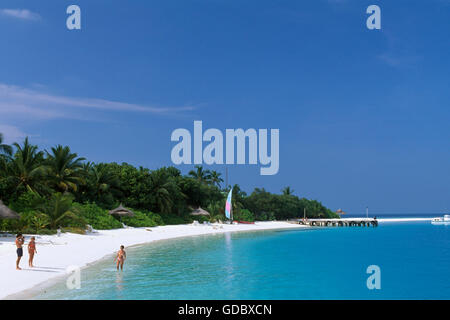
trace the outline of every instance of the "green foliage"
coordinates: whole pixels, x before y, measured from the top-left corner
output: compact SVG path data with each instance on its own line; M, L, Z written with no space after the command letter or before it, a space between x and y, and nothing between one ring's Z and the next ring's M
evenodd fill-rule
M0 219L0 231L5 231L15 233L18 231L20 231L22 228L22 223L19 221L21 220L11 219Z
M288 187L283 188L282 193L284 195L292 195L294 191L291 187L287 186Z
M27 190L38 192L46 192L48 189L44 182L44 168L43 164L44 158L44 154L42 151L38 151L38 147L30 143L27 137L22 145L14 143L16 150L15 154L9 162L7 168L7 178L13 187L16 194L24 192Z
M60 230L63 232L67 232L72 233L79 234L83 235L87 233L86 232L85 228L81 227L75 227L71 226L69 227L65 227Z
M0 133L0 154L8 156L11 156L13 151L12 147L6 144L3 144L3 135L4 134Z
M22 229L33 230L33 233L38 233L42 230L46 228L50 225L51 220L49 216L40 212L30 211L29 211L22 213L20 221L22 226Z
M234 220L241 221L255 222L255 217L253 213L246 209L239 209L241 210L237 210L233 215Z
M67 146L58 145L58 146L51 148L51 152L46 151L47 157L44 162L47 176L47 181L53 189L61 192L74 191L78 190L78 185L82 184L83 180L82 174L82 162L86 159L82 158L79 158L76 153L71 153L70 148Z
M258 216L258 220L263 221L272 221L276 220L275 214L272 212L263 212Z
M123 217L121 218L122 222L126 224L127 226L136 227L153 227L159 225L161 225L162 220L160 216L151 212L143 212L134 210L135 216L131 217Z
M189 207L202 207L206 208L210 203L220 200L224 198L224 196L220 190L216 187L208 184L203 183L196 179L188 177L182 177L179 181L180 189L186 200L185 201L184 209L183 213L190 213Z
M10 204L11 209L17 212L21 212L23 213L28 211L33 210L41 203L46 200L45 199L37 193L29 190L20 195L17 199Z
M198 165L195 165L195 170L193 170L189 171L189 176L190 176L195 179L201 183L209 183L211 179L211 171L209 170L204 170L202 166Z
M74 203L74 209L79 212L80 216L84 218L87 224L92 226L95 229L102 230L122 228L122 224L108 213L108 211L102 208L95 204L91 203L84 204Z
M116 202L115 198L123 196L120 190L120 181L118 175L106 164L94 164L90 162L82 164L82 174L84 178L84 183L79 186L78 191L75 193L76 201L81 203L94 202L104 208L112 207Z
M209 216L190 216L189 219L189 223L191 223L195 220L199 222L200 223L207 222L211 222L211 217Z
M51 195L49 199L44 200L36 206L36 210L47 215L50 219L50 227L54 229L58 228L59 226L86 227L86 220L75 210L73 210L73 196L69 194L56 193Z
M46 235L53 235L57 233L58 232L54 229L41 229L37 230L37 231L30 227L23 227L23 228L16 231L13 233L20 232L23 234L29 234Z
M39 230L36 234L41 235L53 235L57 233L57 230L53 229L43 229Z
M205 209L211 214L210 218L211 222L225 221L226 220L225 213L225 198L222 199L218 201L212 202Z
M122 203L126 206L137 209L143 209L150 208L151 202L150 186L149 185L150 170L141 167L137 168L126 163L120 165L116 163L111 163L107 164L103 163L98 166L103 170L103 174L107 174L111 180L109 184L113 187L108 189L109 193L116 198L117 202ZM113 181L115 176L119 181ZM97 201L94 197L93 201Z
M152 213L150 212L152 220L156 223L157 226L160 226L165 225L164 221L161 216L161 215L156 213Z
M36 213L31 217L30 226L32 227L38 232L43 229L45 229L51 223L51 219L46 214L40 213Z
M149 182L150 192L153 196L151 200L151 207L159 212L164 213L171 213L176 201L175 195L180 193L176 180L169 172L166 168L162 168L152 172L149 178Z
M169 214L165 214L161 216L161 217L165 225L169 225L186 224L190 223L194 220L188 215L178 216L179 215Z
M222 174L216 171L212 170L210 173L210 183L213 185L218 186L216 187L221 188L221 184L224 180L221 177Z
M256 188L254 192L248 197L244 199L244 207L255 213L256 219L259 220L271 219L283 220L293 218L302 218L305 211L307 218L316 218L320 217L331 218L338 216L333 212L325 207L319 202L315 200L309 200L305 198L300 198L290 193L292 191L284 189L284 193L280 195L270 193L263 189Z

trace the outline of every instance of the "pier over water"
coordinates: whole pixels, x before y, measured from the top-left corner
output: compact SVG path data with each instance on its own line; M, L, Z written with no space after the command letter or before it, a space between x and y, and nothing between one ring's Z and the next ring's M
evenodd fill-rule
M320 227L351 227L355 226L362 227L378 227L378 222L376 218L342 218L340 219L300 219L296 220L296 223L306 225Z

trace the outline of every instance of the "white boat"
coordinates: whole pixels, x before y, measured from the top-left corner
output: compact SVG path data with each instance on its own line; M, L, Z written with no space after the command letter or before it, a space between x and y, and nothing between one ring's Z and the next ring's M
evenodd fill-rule
M434 224L439 224L450 225L450 215L444 215L444 217L437 217L432 219L431 223Z

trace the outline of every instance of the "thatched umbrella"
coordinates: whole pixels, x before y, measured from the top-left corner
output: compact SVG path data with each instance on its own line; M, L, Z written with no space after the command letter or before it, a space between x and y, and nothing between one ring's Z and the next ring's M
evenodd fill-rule
M2 201L0 199L0 218L9 219L19 219L20 217L21 216L9 208L5 205L4 205Z
M130 217L134 216L134 213L130 210L122 206L124 205L120 204L119 207L116 208L110 211L109 212L110 215L113 215L121 217L126 216Z
M196 209L191 212L190 215L197 216L210 216L210 213L209 212L205 210L200 207Z
M341 209L340 208L335 212L340 215L346 214L346 212L345 212Z

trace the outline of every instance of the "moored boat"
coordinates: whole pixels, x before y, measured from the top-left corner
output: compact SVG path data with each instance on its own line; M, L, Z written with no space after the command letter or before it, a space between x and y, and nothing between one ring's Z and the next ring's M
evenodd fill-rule
M450 226L450 215L444 215L444 217L437 217L432 219L431 223L434 224L443 224L447 225L448 223Z
M246 221L238 221L239 224L254 224L254 222Z

